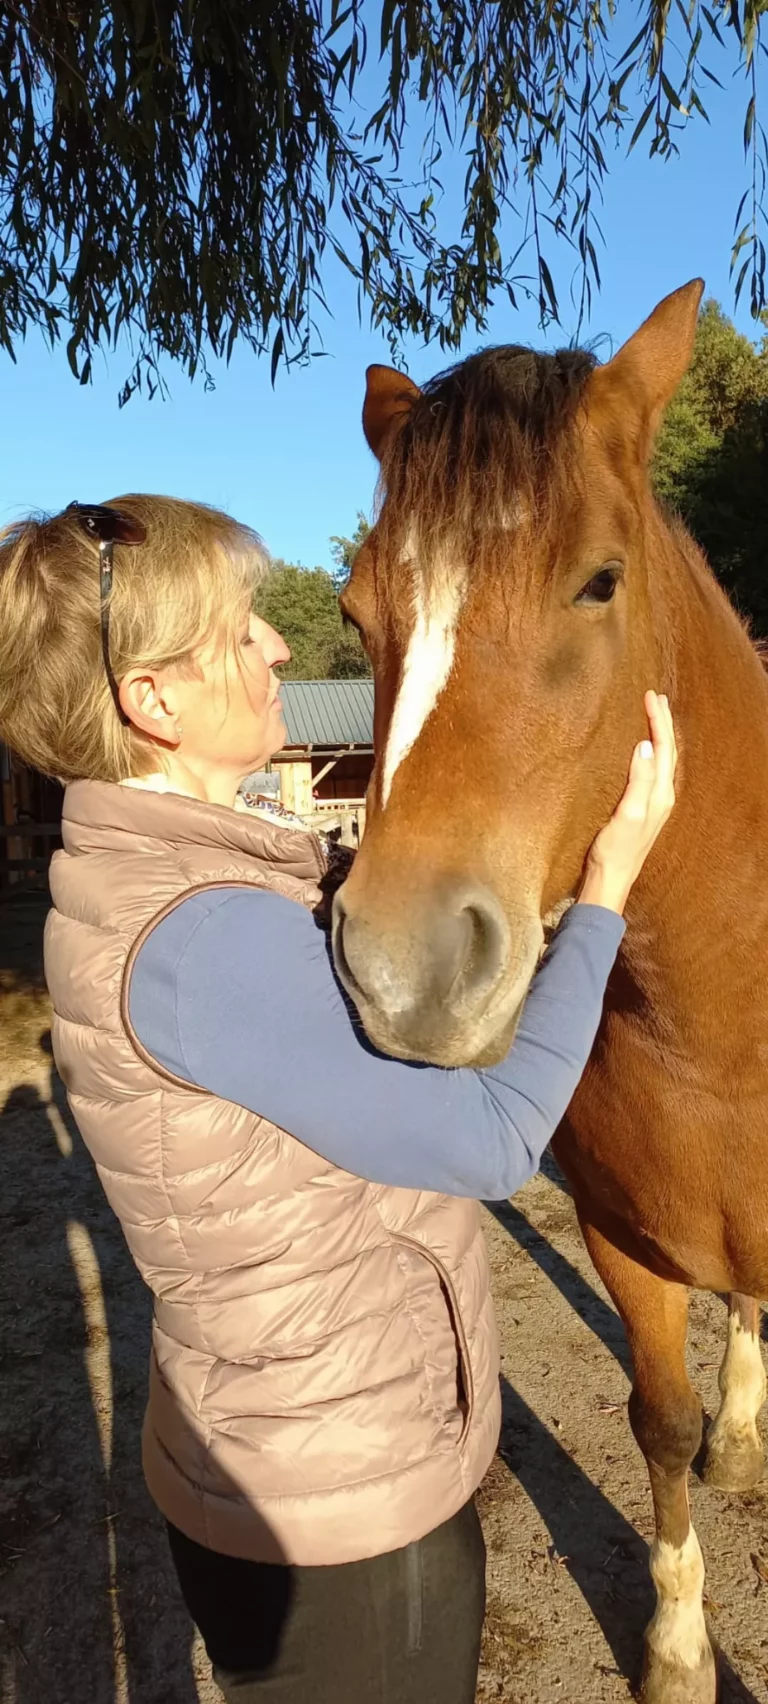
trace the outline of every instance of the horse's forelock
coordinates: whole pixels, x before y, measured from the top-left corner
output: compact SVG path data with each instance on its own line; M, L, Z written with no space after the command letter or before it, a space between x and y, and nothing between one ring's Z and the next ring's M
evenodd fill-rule
M540 528L553 523L573 469L574 424L595 361L593 355L577 349L544 356L518 346L503 346L474 355L428 382L413 404L399 432L394 434L382 460L379 536L384 561L415 563L425 583L445 570L445 561L476 562L492 534L507 534L526 524Z

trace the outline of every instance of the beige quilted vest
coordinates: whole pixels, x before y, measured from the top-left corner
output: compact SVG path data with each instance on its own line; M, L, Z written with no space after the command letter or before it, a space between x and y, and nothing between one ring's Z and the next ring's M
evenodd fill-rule
M367 1183L327 1163L289 1134L236 1105L175 1082L130 1037L123 996L133 948L164 912L195 888L229 881L254 883L314 908L324 864L316 837L183 797L82 781L67 789L63 824L64 849L51 862L52 909L46 934L46 972L54 1008L54 1055L75 1117L137 1264L155 1299L149 1397L142 1448L149 1490L164 1515L196 1541L230 1555L300 1564L340 1564L403 1546L452 1516L473 1493L492 1458L499 1430L498 1355L486 1253L476 1203Z

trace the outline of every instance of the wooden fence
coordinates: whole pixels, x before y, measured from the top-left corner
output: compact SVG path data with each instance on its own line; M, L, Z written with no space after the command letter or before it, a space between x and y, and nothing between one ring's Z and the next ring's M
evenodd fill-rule
M365 828L365 800L358 799L326 798L328 799L314 799L305 820L316 830L327 831L337 828L341 830L341 843L356 849L359 845Z
M29 768L0 741L0 897L6 898L32 890L46 892L48 865L52 851L61 845L61 813L63 789L60 784Z
M47 872L51 854L61 843L61 823L38 823L31 821L24 821L0 826L0 897L10 897L33 890L45 891L47 887Z

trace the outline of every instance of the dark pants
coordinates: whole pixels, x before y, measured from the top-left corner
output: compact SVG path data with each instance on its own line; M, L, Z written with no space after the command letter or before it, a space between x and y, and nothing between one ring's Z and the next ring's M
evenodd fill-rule
M217 1682L229 1704L474 1704L485 1599L485 1546L474 1502L468 1503L459 1514L420 1541L370 1560L328 1567L294 1567L248 1562L206 1550L169 1525L171 1549L185 1602L204 1639Z

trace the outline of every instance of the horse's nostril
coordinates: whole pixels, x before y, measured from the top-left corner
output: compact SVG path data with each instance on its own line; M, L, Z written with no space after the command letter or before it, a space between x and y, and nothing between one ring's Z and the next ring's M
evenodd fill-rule
M508 954L508 929L502 909L490 891L452 885L441 894L423 938L426 959L431 968L431 980L434 993L449 1006L457 1010L468 1003L476 1004L495 985L504 968Z
M467 943L460 974L456 981L455 992L459 998L478 997L494 986L504 968L508 952L508 927L501 907L489 891L468 898L463 911Z
M347 959L344 941L344 931L347 914L341 894L337 894L333 900L332 913L332 940L333 956L337 971L345 987L351 992L358 986Z
M333 950L337 972L346 990L356 1000L392 1015L445 1009L459 1015L482 1004L501 977L509 956L509 933L503 911L490 890L452 879L432 888L412 917L397 917L392 926L365 908L349 910L340 894L335 898L333 910Z
M446 911L440 915L434 926L432 947L434 976L440 996L450 1002L459 986L463 984L474 949L475 927L472 912L465 907L456 912Z

